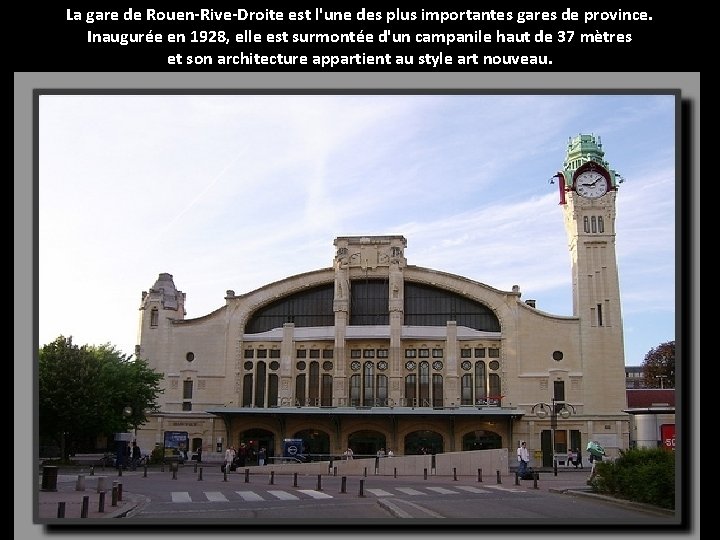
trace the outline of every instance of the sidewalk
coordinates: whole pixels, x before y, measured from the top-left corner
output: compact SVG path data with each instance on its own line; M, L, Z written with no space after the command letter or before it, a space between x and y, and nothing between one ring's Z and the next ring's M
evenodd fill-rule
M46 523L50 520L69 521L105 518L122 518L144 501L144 496L130 493L123 491L120 500L119 485L122 481L115 471L110 469L92 476L87 473L65 474L58 474L56 487L56 491L45 491L41 489L42 481L42 474L39 479L37 497L37 518ZM104 482L107 488L104 492L103 511L99 511L102 495L98 491L98 483ZM117 497L116 506L112 504L112 495L114 481L117 488ZM61 503L64 503L64 517L60 519L58 515L61 510ZM87 513L83 518L83 505L87 497ZM79 475L83 475L83 481L79 480Z

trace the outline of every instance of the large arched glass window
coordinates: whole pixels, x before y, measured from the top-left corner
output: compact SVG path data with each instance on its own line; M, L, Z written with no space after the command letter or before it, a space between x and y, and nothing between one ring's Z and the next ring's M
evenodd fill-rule
M432 374L432 399L433 407L444 407L443 382L443 378L441 374Z
M363 366L363 406L370 406L374 405L374 382L373 378L374 370L374 364L371 362L366 362Z
M419 370L420 374L419 379L419 389L418 393L419 403L420 407L430 406L430 367L429 362L424 361L419 363Z
M266 363L262 361L256 363L255 376L255 398L254 402L256 407L264 407L266 375Z
M487 397L486 382L486 367L484 361L477 361L475 364L475 404L482 404Z
M468 373L462 376L461 383L461 405L473 405L473 400L472 375Z
M309 402L310 406L319 406L320 396L319 390L320 388L319 367L319 362L315 361L311 361L309 368L309 388L308 392Z
M407 406L417 406L417 397L416 384L417 378L415 374L410 374L405 377L405 397Z
M350 395L349 397L351 406L360 406L360 398L361 382L360 375L356 374L350 377L350 389L349 387Z
M296 377L295 393L295 397L296 405L302 406L306 404L306 394L305 390L306 384L306 378L305 374L297 374Z

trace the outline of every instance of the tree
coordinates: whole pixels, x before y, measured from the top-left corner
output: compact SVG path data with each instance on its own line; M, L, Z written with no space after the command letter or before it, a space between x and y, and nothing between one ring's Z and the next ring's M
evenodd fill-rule
M38 365L38 426L40 438L45 441L51 441L61 448L63 459L67 457L69 448L79 451L94 451L98 437L128 431L147 420L146 413L157 408L156 399L160 392L159 383L163 376L151 369L144 360L123 354L110 344L95 346L87 345L79 346L72 344L72 337L59 336L55 341L42 347L39 352Z
M646 355L642 364L646 388L675 388L675 341L670 341L661 344L649 351Z

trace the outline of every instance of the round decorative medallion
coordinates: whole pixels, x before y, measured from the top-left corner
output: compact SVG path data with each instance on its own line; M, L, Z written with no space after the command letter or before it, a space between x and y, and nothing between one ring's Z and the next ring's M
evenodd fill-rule
M499 367L499 361L495 360L489 362L489 368L492 370L497 370Z
M301 371L306 369L306 363L303 361L298 361L296 364L296 368Z
M472 366L470 361L463 361L461 364L462 369L465 370L470 370Z
M350 366L353 371L359 371L361 366L361 365L359 361L353 361Z
M407 361L405 365L405 368L408 370L415 370L416 368L416 363L413 361Z
M440 361L434 361L432 365L433 369L436 370L442 370L443 366L443 363Z
M382 371L386 370L388 366L387 362L385 361L379 361L377 365L378 369Z

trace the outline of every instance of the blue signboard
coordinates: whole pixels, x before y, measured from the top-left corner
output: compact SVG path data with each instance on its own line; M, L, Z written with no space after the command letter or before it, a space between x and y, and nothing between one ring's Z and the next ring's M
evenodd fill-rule
M176 457L183 461L189 445L189 439L188 432L184 431L164 431L164 457Z
M301 457L303 454L303 439L283 439L283 457Z

